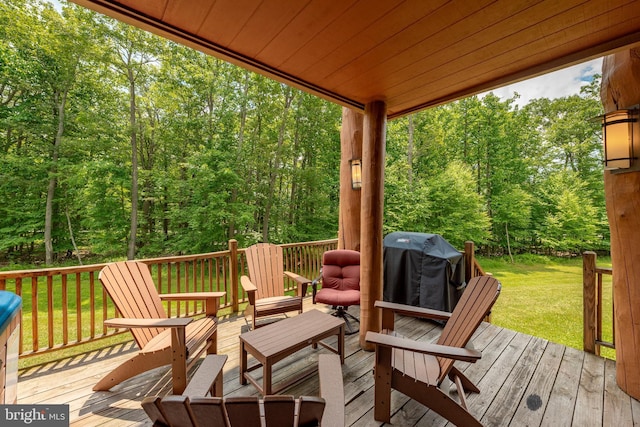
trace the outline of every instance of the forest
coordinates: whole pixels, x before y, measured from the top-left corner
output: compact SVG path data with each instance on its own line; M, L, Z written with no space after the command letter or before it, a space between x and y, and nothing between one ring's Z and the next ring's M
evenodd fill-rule
M79 251L107 258L134 258L173 254L191 254L226 249L228 239L235 238L241 247L260 241L283 243L336 238L338 222L341 107L334 104L64 1L60 9L40 0L4 0L0 5L0 262L43 262L48 265ZM599 85L597 77L577 95L553 99L539 98L519 107L515 98L503 100L492 94L472 97L388 122L385 180L384 233L398 230L437 233L461 249L464 240L473 240L484 255L531 253L571 255L587 249L609 251L609 233L604 201L601 143Z

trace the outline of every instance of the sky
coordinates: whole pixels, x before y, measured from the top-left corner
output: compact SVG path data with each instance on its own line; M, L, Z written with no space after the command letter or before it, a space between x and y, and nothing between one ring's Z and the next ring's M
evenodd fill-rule
M580 93L580 87L587 85L592 81L594 74L601 74L602 62L602 58L593 60L534 78L514 84L490 91L502 99L507 99L513 96L517 92L521 97L515 101L517 105L523 106L533 99L540 98L546 98L551 99L569 96Z

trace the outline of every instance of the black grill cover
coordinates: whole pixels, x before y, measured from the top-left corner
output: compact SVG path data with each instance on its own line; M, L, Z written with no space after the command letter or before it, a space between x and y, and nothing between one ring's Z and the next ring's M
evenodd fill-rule
M464 277L464 266L463 255L439 235L413 232L394 232L387 235L383 240L384 256L384 288L383 297L385 301L399 303L444 311L452 312L465 286Z

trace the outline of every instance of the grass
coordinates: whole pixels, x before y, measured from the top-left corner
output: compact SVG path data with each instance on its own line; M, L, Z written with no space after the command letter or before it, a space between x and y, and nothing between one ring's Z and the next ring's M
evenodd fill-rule
M502 284L501 294L492 312L492 324L542 338L571 347L583 350L582 258L578 257L569 259L527 255L515 258L514 264L504 258L479 258L479 262L485 271L494 275ZM611 276L604 276L603 285L603 340L612 341L612 307ZM615 351L603 347L601 355L615 359ZM611 265L609 258L599 258L597 265L603 267Z

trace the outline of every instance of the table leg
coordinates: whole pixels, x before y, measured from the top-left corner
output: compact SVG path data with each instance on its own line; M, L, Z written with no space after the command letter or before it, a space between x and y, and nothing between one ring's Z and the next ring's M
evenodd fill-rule
M245 372L247 372L247 358L248 358L246 349L245 348L244 341L240 339L240 373L239 378L241 386L242 385L246 385L247 381L245 377Z
M272 365L270 361L265 361L263 368L263 395L272 395Z
M344 364L344 347L345 331L345 327L346 326L342 325L339 330L338 339L338 349L341 361L341 364Z

